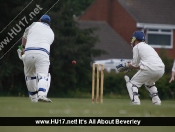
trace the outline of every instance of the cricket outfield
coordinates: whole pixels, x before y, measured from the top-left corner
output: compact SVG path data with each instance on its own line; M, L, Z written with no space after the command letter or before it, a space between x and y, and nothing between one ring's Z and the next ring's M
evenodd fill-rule
M152 104L151 100L141 100L141 106L129 105L129 99L104 99L104 103L102 104L91 103L91 99L73 98L50 98L54 103L31 103L28 97L0 97L0 106L1 104L0 113L0 117L175 117L175 100L168 100L162 101L162 106L156 106ZM175 127L171 127L161 126L162 127L154 126L146 126L148 127L142 126L137 127L131 126L133 127L125 126L104 126L106 127L100 126L55 126L36 126L32 127L22 126L0 126L0 132L18 131L22 131L29 132L34 131L38 132L40 131L44 132L53 131L60 131L83 132L87 132L91 131L93 132L97 131L104 132L108 131L115 132L113 131L122 132L133 132L137 131L148 132L153 132L157 131L162 132L166 131L167 132L175 130Z

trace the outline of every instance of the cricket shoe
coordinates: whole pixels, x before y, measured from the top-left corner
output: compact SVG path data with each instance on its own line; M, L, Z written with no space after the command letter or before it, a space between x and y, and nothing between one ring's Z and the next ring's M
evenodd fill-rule
M38 102L38 98L36 93L35 95L29 95L29 96L31 100L31 102Z
M134 93L135 95L134 94L133 99L131 103L133 105L140 105L140 101L138 93Z
M159 97L158 96L154 96L152 99L152 103L155 105L161 105L161 101Z
M131 102L131 105L140 105L140 102Z
M37 103L38 101L38 99L31 99L31 102Z
M38 96L38 102L47 102L52 103L52 101L44 96Z

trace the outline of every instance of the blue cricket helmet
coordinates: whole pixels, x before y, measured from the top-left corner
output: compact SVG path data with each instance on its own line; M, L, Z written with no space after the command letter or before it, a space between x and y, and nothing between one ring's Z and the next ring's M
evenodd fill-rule
M135 38L140 41L145 41L145 34L141 31L136 31L133 33L133 37L131 38Z
M134 42L136 41L134 40L143 41L141 42L145 41L145 36L143 32L138 30L139 31L135 31L133 34L131 41L131 46L134 47L135 46Z
M40 19L40 20L50 23L51 22L51 18L47 15L43 15Z

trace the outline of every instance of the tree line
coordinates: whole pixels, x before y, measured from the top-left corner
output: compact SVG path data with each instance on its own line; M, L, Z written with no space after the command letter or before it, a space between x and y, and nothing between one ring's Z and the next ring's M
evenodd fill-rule
M55 39L51 47L51 52L50 57L51 63L49 71L51 74L51 87L49 92L49 96L56 97L86 97L86 95L89 97L91 93L92 74L91 63L93 62L93 58L101 55L105 52L102 50L94 49L95 44L99 41L98 37L93 35L95 29L87 29L83 30L79 29L78 24L75 20L75 18L83 13L94 0L59 0L57 4L47 13L52 19L51 23L51 27L55 34ZM28 96L28 92L26 87L24 74L23 67L23 62L19 59L16 51L19 45L21 45L21 40L18 38L22 37L24 31L27 25L24 26L25 17L28 18L27 14L29 14L32 10L35 14L32 21L37 21L41 17L42 13L51 7L55 1L38 0L29 5L23 13L17 16L19 12L25 8L31 1L29 0L24 1L22 0L10 1L12 0L2 0L0 7L1 11L0 13L1 17L0 26L0 30L6 27L4 31L0 35L0 53L1 57L3 56L0 61L0 95L17 96ZM129 95L126 90L126 85L123 78L123 74L109 73L105 72L104 91L105 96L125 97ZM166 74L157 83L159 90L160 97L164 99L169 99L174 97L173 92L175 92L174 83L168 84L168 80L171 74L172 60L166 57L166 53L162 52L161 56L166 66ZM2 48L2 41L10 34L14 37L11 43L3 45L4 47ZM141 89L140 93L142 98L149 98L145 89ZM72 60L76 60L77 64L73 65L71 64ZM21 23L21 32L16 33L20 28L18 27ZM9 24L13 19L14 19L13 23ZM130 74L132 75L132 71Z

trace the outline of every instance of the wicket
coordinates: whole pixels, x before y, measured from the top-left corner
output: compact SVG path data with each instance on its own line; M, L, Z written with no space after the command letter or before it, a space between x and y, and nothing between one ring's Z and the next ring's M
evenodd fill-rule
M100 103L103 103L103 92L104 78L104 65L95 63L93 63L92 70L92 103L94 103L96 101L96 103L99 103L99 92L100 94ZM95 101L95 96L94 94L96 93L96 100ZM99 72L101 72L101 76L99 76ZM101 83L100 84L99 86L99 79ZM96 83L96 87L95 86L95 81ZM96 92L95 91L95 87L96 89ZM99 88L100 85L100 90ZM96 71L96 75L95 73ZM95 70L96 69L98 70Z

